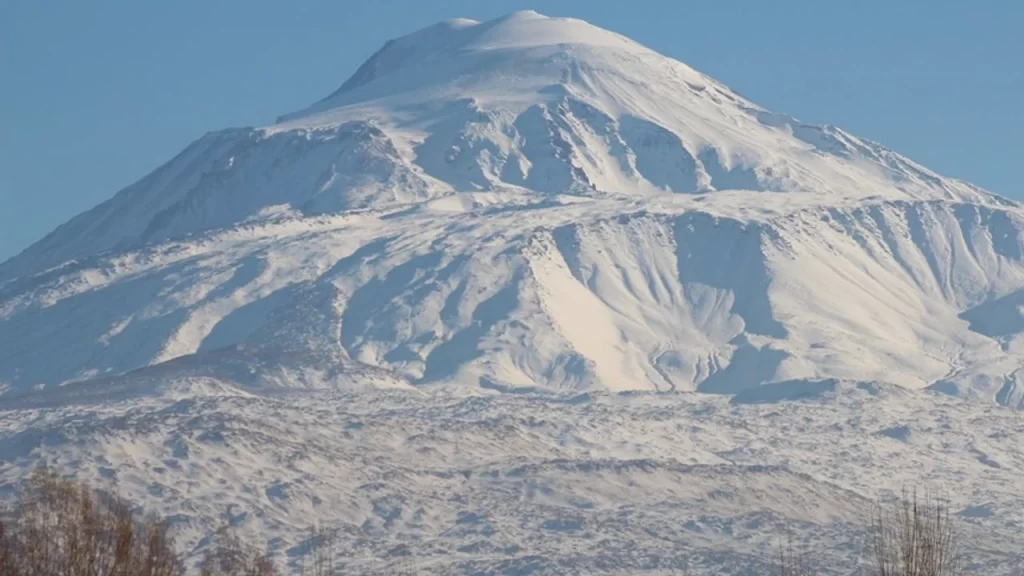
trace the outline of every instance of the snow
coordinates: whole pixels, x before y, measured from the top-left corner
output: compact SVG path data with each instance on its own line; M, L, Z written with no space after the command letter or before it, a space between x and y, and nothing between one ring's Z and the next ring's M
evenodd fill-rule
M195 553L208 534L229 522L243 536L270 547L280 561L295 560L309 522L317 520L336 532L336 558L345 573L370 574L565 574L766 574L781 537L787 532L832 574L850 574L864 542L863 526L877 497L895 497L905 482L922 482L944 490L978 574L1016 574L1019 570L1018 527L1024 520L1019 484L1022 466L1020 414L942 395L913 392L877 383L823 382L813 390L791 390L760 399L686 393L452 396L358 390L256 395L226 389L206 394L197 386L178 397L96 397L44 406L3 402L0 479L14 483L36 463L45 462L104 487L114 484L152 510L173 516L183 549Z
M492 21L451 20L387 43L334 94L272 125L208 133L153 173L0 266L0 479L7 484L41 460L95 479L114 477L150 508L176 516L188 547L201 546L226 505L239 528L285 547L297 545L303 523L316 519L339 529L339 553L362 572L394 570L399 542L415 551L417 573L561 573L573 561L591 573L756 572L774 531L790 523L839 563L850 562L862 505L911 481L955 485L972 535L990 534L976 556L990 574L1007 573L1018 559L1003 551L1020 520L1015 412L1024 402L1018 380L1024 365L1024 208L835 127L810 125L752 104L712 79L616 34L576 21L520 12Z
M793 378L843 378L883 380L915 388L954 384L962 394L994 400L1024 364L1015 339L1020 324L1002 311L1021 289L1024 272L1020 249L1024 218L1018 210L948 202L866 202L825 207L759 193L778 213L763 211L738 192L636 199L619 197L564 202L560 197L506 204L484 194L466 195L455 209L431 202L421 210L373 211L249 221L211 233L80 261L3 284L0 379L19 390L125 371L235 344L270 345L342 355L401 375L415 383L476 387L483 379L506 386L599 389L728 390Z

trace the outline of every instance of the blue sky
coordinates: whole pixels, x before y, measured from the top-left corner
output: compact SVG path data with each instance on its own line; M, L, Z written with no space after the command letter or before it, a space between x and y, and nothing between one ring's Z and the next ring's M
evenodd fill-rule
M812 122L837 124L858 135L877 140L942 173L960 177L1007 196L1024 199L1024 188L1016 177L1024 131L1024 3L1019 0L846 0L717 0L573 0L551 1L456 0L290 1L271 0L140 2L136 0L1 0L0 15L0 260L8 258L74 215L97 204L158 166L205 132L229 126L260 125L321 98L339 86L384 41L447 18L462 16L483 20L528 7L549 15L578 17L623 34L713 76L759 104Z

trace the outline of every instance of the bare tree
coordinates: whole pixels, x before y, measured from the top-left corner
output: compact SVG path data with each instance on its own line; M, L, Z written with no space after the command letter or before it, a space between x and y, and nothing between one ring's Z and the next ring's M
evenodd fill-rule
M774 573L780 576L814 576L817 572L811 568L811 563L809 555L805 552L798 550L794 545L792 537L792 533L787 530L785 541L779 547Z
M313 525L309 527L302 557L300 559L300 576L331 576L335 575L334 556L334 533L322 527Z
M116 494L103 497L83 483L65 479L50 471L38 468L27 482L17 503L3 513L0 523L0 576L178 576L184 573L176 554L168 525L155 519L139 520L129 502Z
M871 559L875 576L961 576L964 572L957 533L947 504L928 493L921 495L915 490L910 491L904 490L900 501L892 506L879 505L874 515L870 545Z
M414 576L416 573L416 568L412 556L405 556L396 561L393 570L393 574L396 576Z
M206 550L199 566L199 576L279 576L280 572L270 556L242 543L240 539L228 529L222 529L220 534L214 546Z
M175 550L168 523L155 518L139 518L132 503L115 493L105 494L95 491L83 483L65 479L50 471L38 468L26 482L18 500L6 509L0 509L0 576L185 576L184 567ZM281 576L281 572L269 554L243 543L228 526L218 531L214 543L205 551L198 567L200 576ZM300 567L302 576L333 576L336 572L334 564L334 532L318 527L310 527Z
M18 574L13 550L9 540L10 536L7 530L4 518L0 517L0 576L12 576Z

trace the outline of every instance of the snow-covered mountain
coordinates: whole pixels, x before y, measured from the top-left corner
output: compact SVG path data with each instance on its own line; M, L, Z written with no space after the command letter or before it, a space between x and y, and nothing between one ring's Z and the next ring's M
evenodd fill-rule
M580 21L520 12L492 21L452 20L388 42L332 95L269 126L211 132L148 176L0 265L0 401L7 415L5 475L41 457L91 472L82 454L103 454L95 475L128 474L142 499L188 518L207 517L219 493L203 467L195 498L206 504L167 504L165 488L182 479L183 450L159 457L157 446L188 442L146 432L181 410L205 410L210 416L174 426L214 426L224 444L223 418L256 423L302 405L310 388L355 397L382 423L378 395L541 393L668 391L735 395L744 404L863 391L849 382L884 382L913 390L884 396L901 407L961 406L937 393L1016 407L1024 403L1024 312L1024 207L963 182L945 178L888 149L832 126L814 126L762 108L708 77L623 37ZM819 501L835 501L839 487L873 499L878 475L824 481L821 461L802 468L788 453L690 460L679 449L647 454L640 443L658 441L639 431L634 445L552 450L510 447L503 465L540 458L536 466L501 473L550 477L597 471L594 486L612 486L652 464L667 483L712 472L664 463L666 457L702 465L771 464L786 470L737 471L739 486L808 481ZM355 497L323 512L333 521L358 526L367 513L389 531L388 514ZM125 438L102 427L64 425L81 408L95 417L142 427ZM274 494L316 492L291 486L239 504L260 516L282 500ZM633 464L573 464L546 458L626 458ZM454 474L460 463L441 461L442 470L421 462L413 475ZM638 400L629 418L641 425L658 410ZM803 523L826 521L808 512L821 504L806 500L795 513ZM969 459L952 460L946 479L969 473ZM914 439L925 444L951 432L927 428ZM491 538L477 553L487 556L509 551ZM444 523L438 515L416 525L421 536ZM256 467L237 471L239 482L260 483ZM550 430L530 442L565 442L565 436ZM423 411L453 419L448 401ZM267 469L285 470L287 457L277 453ZM259 456L258 439L234 452ZM418 485L393 498L416 500ZM554 530L570 540L580 534L571 527ZM475 453L501 454L498 442ZM534 434L516 422L510 433ZM530 547L516 540L514 557Z
M1016 373L1024 361L1014 337L1024 325L1015 304L1024 281L1020 206L964 183L946 179L884 148L830 126L811 126L759 108L712 79L629 40L581 21L521 12L490 22L448 21L388 43L331 96L268 127L209 133L145 179L62 226L0 269L0 382L14 391L115 374L240 344L325 355L335 361L383 369L408 384L447 382L492 388L733 390L776 380L829 377L882 379L913 387L932 385L1016 403Z

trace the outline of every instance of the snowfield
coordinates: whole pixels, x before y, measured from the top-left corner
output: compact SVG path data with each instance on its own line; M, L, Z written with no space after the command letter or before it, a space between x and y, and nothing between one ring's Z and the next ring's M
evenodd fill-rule
M100 486L115 486L151 510L173 517L182 549L196 553L214 530L228 524L253 541L270 546L281 560L296 560L305 543L307 525L315 521L335 532L335 554L343 574L764 574L787 532L832 574L851 574L864 550L863 526L877 497L892 497L906 484L930 485L948 497L978 574L1020 574L1020 539L1024 508L1018 480L1024 472L1023 423L1016 412L940 394L869 382L830 381L781 383L734 396L681 392L455 395L401 391L297 391L258 395L245 390L210 390L210 382L182 377L179 390L158 396L80 397L46 404L4 403L0 411L2 480L10 486L36 461L45 461Z
M197 552L224 521L294 560L309 522L336 530L336 553L351 573L482 574L758 574L787 529L840 574L854 569L870 504L916 482L945 490L961 518L976 568L986 574L1022 574L1019 409L1024 400L1024 207L963 182L943 177L898 154L832 126L813 126L757 106L712 79L618 35L578 21L521 12L489 22L451 20L387 43L332 95L269 126L208 133L163 166L0 266L0 477L8 488L39 461L123 489L150 509L173 517L185 548Z

